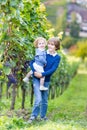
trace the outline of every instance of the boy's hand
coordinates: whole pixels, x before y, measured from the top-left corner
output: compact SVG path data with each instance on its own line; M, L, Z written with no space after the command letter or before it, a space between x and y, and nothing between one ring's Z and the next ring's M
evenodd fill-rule
M42 76L42 74L38 72L35 71L34 74L34 76L38 77L36 78L41 78Z

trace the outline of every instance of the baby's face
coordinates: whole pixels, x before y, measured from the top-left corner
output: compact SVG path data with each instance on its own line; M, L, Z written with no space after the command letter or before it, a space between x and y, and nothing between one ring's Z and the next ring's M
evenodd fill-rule
M46 45L46 42L42 41L44 40L39 40L38 42L38 46L37 44L38 48L43 49L45 49Z

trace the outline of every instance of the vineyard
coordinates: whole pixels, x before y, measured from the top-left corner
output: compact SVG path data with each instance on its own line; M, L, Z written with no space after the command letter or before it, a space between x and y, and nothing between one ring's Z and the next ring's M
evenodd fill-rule
M32 79L32 76L29 84L24 83L23 80L26 74L30 69L29 64L30 62L33 58L35 53L34 51L35 49L33 45L34 40L39 36L41 36L47 39L48 40L49 38L54 36L52 26L46 17L46 9L44 5L38 0L14 0L16 1L10 0L11 1L7 0L2 1L0 0L0 129L7 130L18 130L23 128L24 129L26 125L29 126L25 123L29 118L34 99ZM72 80L77 74L78 68L82 61L77 59L72 62L71 57L68 59L66 53L65 55L62 51L62 43L61 46L61 50L57 52L59 53L61 57L61 61L59 67L52 77L49 92L49 102L56 101L57 98L61 97L66 90L67 90L69 85ZM51 110L49 109L48 113L51 113ZM32 127L31 130L33 130Z
M6 91L6 96L8 99L10 95L12 97L11 100L10 110L14 109L16 100L16 95L20 93L19 89L21 89L22 97L22 103L21 108L24 108L24 106L26 91L29 85L27 85L23 83L22 79L29 70L29 62L32 58L33 60L34 52L34 48L33 43L34 39L38 36L42 36L46 38L47 40L51 35L52 37L52 32L49 31L50 27L49 23L46 18L45 11L45 6L38 1L39 0L31 1L24 1L26 0L20 1L15 1L15 2L5 0L7 1L1 2L0 7L1 8L0 13L1 18L0 21L1 30L0 37L0 48L1 52L0 57L0 96L2 99L3 95L3 91ZM58 95L57 90L58 92L59 90L62 95L63 88L64 90L73 76L76 72L77 68L77 63L75 64L69 65L67 61L65 56L60 52L59 52L62 58L60 66L58 70L54 75L52 79L52 84L50 88L51 98L54 98L56 94L57 95ZM31 104L33 103L33 91L31 88L29 96L30 94ZM55 88L55 93L52 86L60 86ZM12 91L10 92L9 88L12 88ZM73 71L71 69L73 65ZM31 84L30 84L31 87L33 85ZM57 75L56 77L55 79L55 75Z

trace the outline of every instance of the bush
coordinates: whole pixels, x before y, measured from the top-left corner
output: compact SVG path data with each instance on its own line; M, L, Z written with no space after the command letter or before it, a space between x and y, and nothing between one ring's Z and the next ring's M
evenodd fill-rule
M79 41L77 44L76 56L80 57L84 60L86 56L87 58L87 40L83 40L85 41Z
M73 21L72 23L71 21L70 30L70 35L73 37L78 38L79 36L80 29L80 25L75 21Z
M77 39L70 37L65 37L63 41L62 40L62 44L63 48L67 48L67 49L71 47L72 45L76 44L77 40Z
M55 94L53 95L58 95L56 94L59 92L61 95L63 92L67 87L73 77L73 75L74 77L77 72L78 66L79 66L79 62L75 62L71 64L67 61L66 57L62 54L61 55L61 61L57 70L53 75L51 79L51 86L52 92L50 92ZM59 91L56 90L59 89L60 89L60 93ZM54 98L55 96L52 97Z

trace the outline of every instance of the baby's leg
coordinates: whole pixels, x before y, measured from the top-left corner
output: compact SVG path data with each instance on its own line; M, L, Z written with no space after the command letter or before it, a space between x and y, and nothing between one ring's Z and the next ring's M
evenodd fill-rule
M40 90L47 90L49 89L44 86L45 77L41 77L43 78L40 78Z
M32 70L28 72L26 76L28 78L30 78L33 73Z
M30 78L33 72L32 73L32 69L31 71L27 73L27 74L23 80L24 82L28 83L29 82L29 78Z

